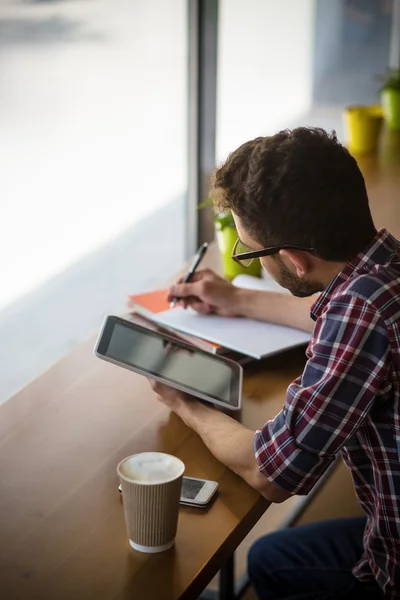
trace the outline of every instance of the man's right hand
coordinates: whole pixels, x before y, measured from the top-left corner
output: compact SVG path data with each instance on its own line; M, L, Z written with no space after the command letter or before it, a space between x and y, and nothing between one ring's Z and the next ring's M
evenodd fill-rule
M168 300L170 303L175 297L179 299L179 304L185 308L190 307L202 314L216 314L229 317L239 316L236 306L236 300L241 290L209 269L206 269L195 272L189 283L182 283L182 278L169 289Z
M310 317L310 307L315 301L317 297L298 298L286 293L245 289L236 287L209 269L205 269L195 273L192 280L188 283L184 284L181 279L169 289L168 301L172 301L175 297L179 298L179 304L185 308L189 306L198 312L204 314L216 314L228 317L246 317L258 320L296 328L309 332L313 331L314 323Z

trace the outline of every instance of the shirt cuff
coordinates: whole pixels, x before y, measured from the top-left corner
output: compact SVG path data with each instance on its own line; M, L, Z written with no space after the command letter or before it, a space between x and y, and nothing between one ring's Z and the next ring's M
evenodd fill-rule
M269 422L260 430L256 431L253 444L255 455L259 470L269 481L273 482L286 491L292 494L307 495L334 460L335 456L315 454L303 448L296 441L285 422L284 410L276 418Z

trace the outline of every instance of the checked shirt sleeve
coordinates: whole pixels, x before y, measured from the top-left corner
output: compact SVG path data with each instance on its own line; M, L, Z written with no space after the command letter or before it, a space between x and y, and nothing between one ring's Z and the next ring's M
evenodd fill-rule
M255 434L254 443L255 456L260 470L267 478L292 494L307 494L322 475L340 450L362 425L374 400L384 386L388 368L389 340L383 321L373 304L350 292L331 300L316 324L312 340L307 351L308 360L302 375L289 386L284 409Z

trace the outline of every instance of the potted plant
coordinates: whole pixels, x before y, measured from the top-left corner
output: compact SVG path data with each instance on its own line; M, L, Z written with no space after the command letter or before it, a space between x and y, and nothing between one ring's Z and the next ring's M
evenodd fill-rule
M390 130L395 131L400 130L400 69L390 69L381 88L381 98L384 115L385 120Z
M199 204L198 208L201 209L207 206L211 205L214 212L214 222L218 247L221 255L223 266L224 275L227 279L232 280L236 276L240 274L247 274L259 277L261 274L261 265L259 259L254 259L252 263L247 268L233 261L231 257L233 248L238 236L234 220L230 212L219 212L214 209L211 199L208 199Z

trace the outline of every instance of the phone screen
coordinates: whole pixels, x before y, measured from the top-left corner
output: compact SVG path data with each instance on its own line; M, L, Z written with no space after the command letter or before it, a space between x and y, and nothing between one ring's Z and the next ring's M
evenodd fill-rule
M182 485L181 498L189 500L194 500L199 492L204 487L205 483L201 481L194 479L188 479L184 477L183 480Z
M239 386L239 378L232 365L206 352L188 348L167 340L160 334L114 317L109 317L98 347L99 353L128 366L136 367L146 372L160 377L167 382L180 384L190 391L199 392L211 398L236 407L240 393Z

